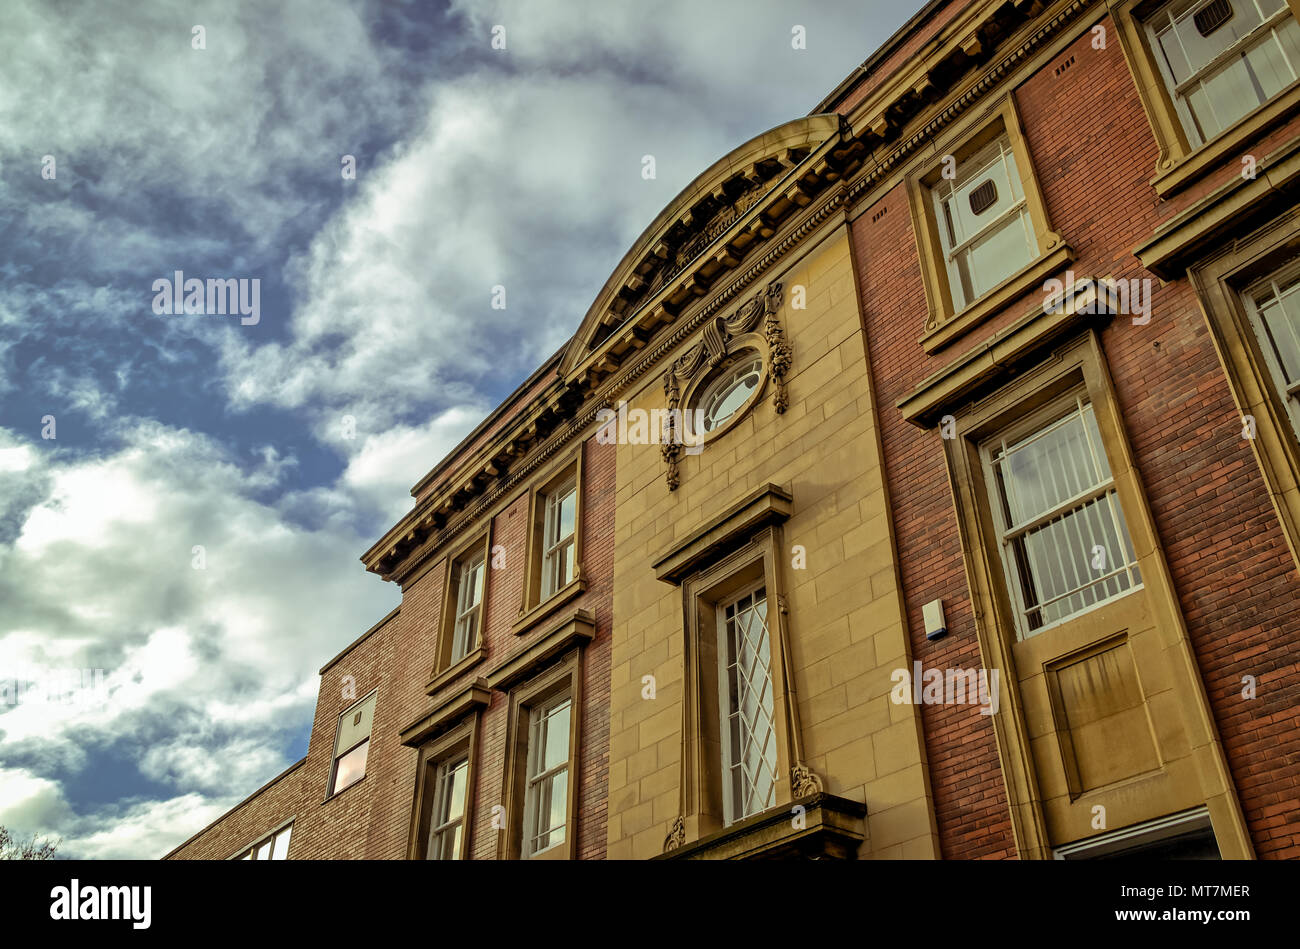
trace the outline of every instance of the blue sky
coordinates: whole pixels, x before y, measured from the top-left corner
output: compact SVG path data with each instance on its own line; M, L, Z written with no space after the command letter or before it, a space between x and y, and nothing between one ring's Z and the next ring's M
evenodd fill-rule
M62 837L64 856L157 858L305 753L320 665L398 603L397 589L364 572L357 557L412 504L408 489L572 332L615 264L657 212L700 171L744 140L808 111L920 6L913 3L516 0L438 3L290 0L272 3L7 0L0 42L0 582L0 681L42 681L80 669L104 669L104 686L82 703L0 700L0 825ZM187 277L260 280L260 320L153 312L153 282L181 270ZM506 309L491 308L493 286L506 287ZM807 49L792 49L794 26L806 28ZM656 178L641 177L643 155L655 156ZM356 179L341 175L343 155L355 156ZM505 27L505 50L490 44L496 26Z

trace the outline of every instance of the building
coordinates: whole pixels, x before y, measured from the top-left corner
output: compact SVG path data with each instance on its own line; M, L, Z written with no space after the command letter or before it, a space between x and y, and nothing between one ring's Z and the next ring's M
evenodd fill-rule
M415 507L363 556L366 568L402 587L402 605L325 666L308 755L169 857L710 858L748 856L1073 859L1141 854L1235 858L1300 856L1300 401L1300 21L1283 0L933 0L811 112L740 146L704 171L654 220L611 275L570 342L413 489Z

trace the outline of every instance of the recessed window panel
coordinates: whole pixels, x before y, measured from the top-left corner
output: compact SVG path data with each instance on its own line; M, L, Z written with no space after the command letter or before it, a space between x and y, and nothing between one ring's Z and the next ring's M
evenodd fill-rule
M562 694L535 706L530 712L528 746L528 763L525 791L524 856L531 856L541 853L564 842L566 838L569 788L569 769L572 702L567 694Z
M1246 296L1246 304L1256 336L1279 401L1284 405L1296 432L1300 437L1300 269L1294 263L1258 284Z

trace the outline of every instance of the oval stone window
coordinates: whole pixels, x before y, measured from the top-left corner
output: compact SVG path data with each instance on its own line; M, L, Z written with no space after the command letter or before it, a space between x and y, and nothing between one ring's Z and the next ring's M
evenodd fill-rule
M755 353L745 355L736 363L728 368L709 384L697 401L697 408L702 411L701 421L704 432L712 432L721 426L743 406L760 382L763 363L762 357Z

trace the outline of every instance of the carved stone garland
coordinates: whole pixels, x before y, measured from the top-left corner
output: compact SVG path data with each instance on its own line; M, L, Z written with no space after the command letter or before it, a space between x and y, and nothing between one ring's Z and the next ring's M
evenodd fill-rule
M769 369L774 385L773 406L779 415L789 407L786 377L792 362L792 347L786 339L778 314L783 300L781 282L773 282L729 316L720 316L706 323L698 340L685 353L669 364L664 376L664 389L668 411L660 451L667 467L666 479L670 492L680 485L679 465L683 450L681 433L678 429L681 404L681 388L701 374L713 371L724 361L735 338L754 330L763 315L763 334L768 346Z

